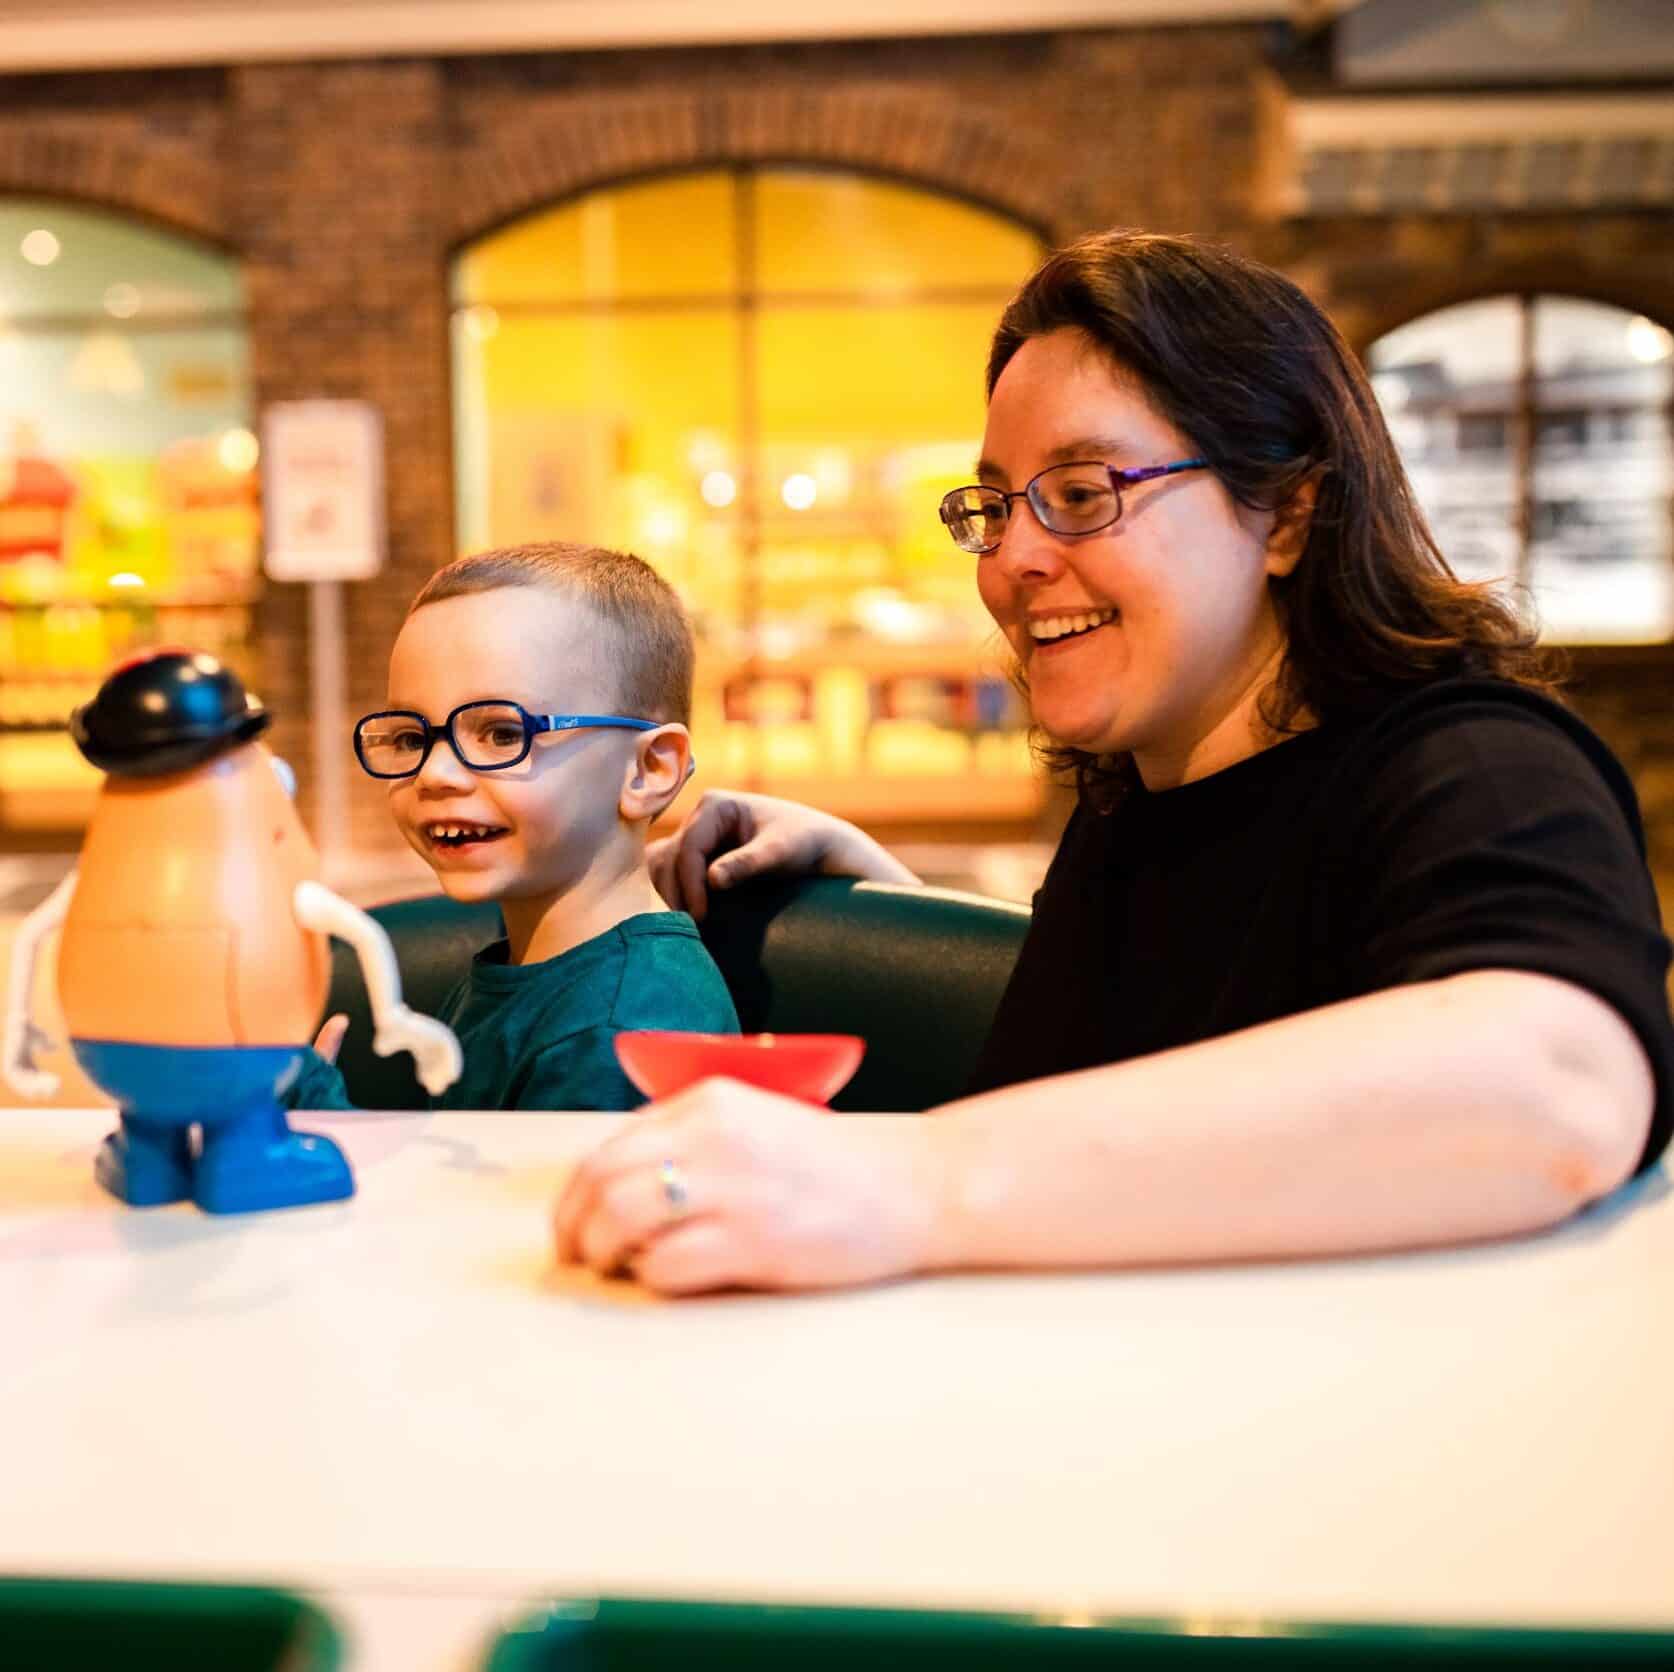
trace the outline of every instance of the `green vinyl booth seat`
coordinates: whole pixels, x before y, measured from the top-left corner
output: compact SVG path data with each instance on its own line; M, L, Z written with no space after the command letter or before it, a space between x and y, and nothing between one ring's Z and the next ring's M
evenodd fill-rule
M171 1672L200 1667L222 1672L332 1672L342 1664L342 1644L334 1625L313 1603L288 1592L259 1586L0 1576L0 1666L11 1672Z
M920 1111L961 1094L1017 957L1030 916L1026 908L949 890L859 882L850 878L765 879L713 896L702 936L730 988L744 1032L850 1032L867 1040L867 1056L850 1085L832 1101L839 1110ZM434 1014L467 969L473 953L503 933L498 908L430 896L372 909L394 944L408 1004ZM366 1108L424 1108L427 1102L404 1053L385 1060L372 1053L369 1009L356 962L347 947L334 942L332 983L326 1013L348 1012L351 1026L338 1059L352 1100Z
M1317 1624L1279 1619L1220 1623L1194 1619L1091 1618L619 1598L557 1603L501 1636L490 1651L487 1672L784 1672L851 1672L863 1666L930 1672L1071 1672L1436 1672L1648 1672L1669 1667L1674 1636L1665 1632L1365 1624Z

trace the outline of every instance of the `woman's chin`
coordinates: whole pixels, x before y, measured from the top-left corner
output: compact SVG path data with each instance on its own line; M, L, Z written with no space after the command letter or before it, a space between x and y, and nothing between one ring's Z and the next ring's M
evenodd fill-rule
M1062 716L1056 725L1046 715L1036 714L1036 722L1055 746L1093 756L1113 755L1131 750L1132 744L1126 728L1114 725L1107 720L1102 723L1087 716Z

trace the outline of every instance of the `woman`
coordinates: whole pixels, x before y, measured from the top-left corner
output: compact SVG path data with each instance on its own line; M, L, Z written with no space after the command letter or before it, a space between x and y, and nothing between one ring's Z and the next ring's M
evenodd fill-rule
M988 362L989 411L977 485L947 497L942 520L973 557L980 593L1017 659L1037 727L1080 790L969 1096L920 1121L848 1124L724 1081L693 1088L606 1143L578 1169L556 1212L559 1254L664 1290L835 1285L963 1266L1063 1267L1311 1255L1462 1242L1552 1226L1657 1158L1674 1112L1674 1036L1664 984L1668 964L1631 787L1597 739L1548 698L1528 634L1489 593L1454 580L1428 534L1364 376L1327 319L1282 275L1190 240L1115 233L1087 239L1049 260L1005 311ZM781 866L911 881L884 851L841 821L768 798L712 793L655 862L664 895L701 914L708 890Z

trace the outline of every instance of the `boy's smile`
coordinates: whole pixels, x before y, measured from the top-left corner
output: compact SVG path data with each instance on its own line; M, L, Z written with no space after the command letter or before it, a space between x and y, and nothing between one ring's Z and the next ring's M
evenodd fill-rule
M463 853L500 839L510 834L509 828L502 825L483 825L459 820L431 820L420 826L426 840L434 847L448 853Z

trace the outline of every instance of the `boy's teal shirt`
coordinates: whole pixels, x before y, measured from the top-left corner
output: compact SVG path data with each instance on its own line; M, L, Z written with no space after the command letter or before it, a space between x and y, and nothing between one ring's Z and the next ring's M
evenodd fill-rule
M739 1024L730 995L690 916L680 911L638 914L555 958L521 966L511 964L505 939L481 950L438 1014L458 1035L464 1058L463 1076L430 1107L460 1109L624 1110L646 1101L621 1070L614 1051L614 1036L627 1030L650 1029L737 1033ZM324 1109L352 1107L337 1069L311 1053L286 1101L291 1108Z

